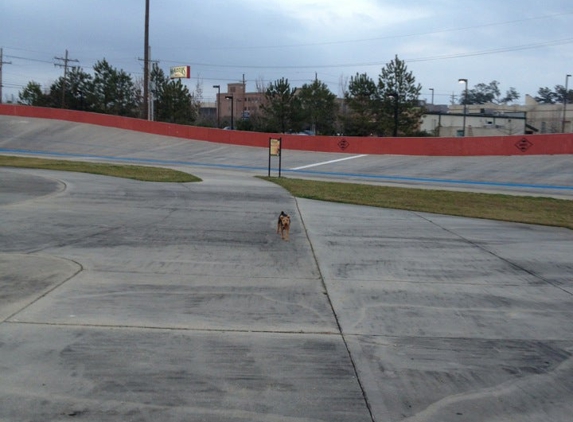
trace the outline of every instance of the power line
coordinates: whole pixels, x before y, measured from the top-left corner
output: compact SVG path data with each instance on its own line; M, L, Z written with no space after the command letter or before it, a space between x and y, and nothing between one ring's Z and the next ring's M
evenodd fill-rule
M538 48L542 47L572 43L573 38L565 38L567 39L555 40L539 43L506 47L481 51L429 57L421 58L405 59L406 62L417 62L469 57L473 56L484 55ZM323 65L279 65L275 66L269 65L242 65L232 64L228 65L222 64L211 64L207 63L191 62L190 65L207 67L220 68L251 69L306 69L351 67L362 66L375 66L384 65L385 62L344 63ZM178 63L179 61L162 60L162 62L169 63Z
M512 20L510 21L487 23L462 27L449 28L432 31L395 35L390 35L379 37L349 40L328 41L322 42L277 45L234 47L209 48L209 50L231 50L235 51L240 50L263 49L294 48L317 46L336 45L357 43L386 40L391 39L407 38L419 36L425 36L446 33L463 31L471 29L476 29L495 26L500 26L509 24L520 23L535 20L546 19L573 14L573 11L541 16L536 16L528 18Z
M554 40L529 44L503 47L485 50L470 52L404 59L405 62L410 63L452 59L495 54L561 45L573 43L573 38L566 38L562 39ZM187 62L191 65L199 67L206 67L216 69L233 69L237 72L248 69L283 70L287 69L294 70L298 69L302 71L309 69L316 71L316 69L337 68L365 66L381 66L386 63L380 62L344 63L321 65L280 65L276 66L262 65L214 64L194 62ZM63 62L63 64L54 64L57 66L64 67L64 88L66 81L68 62L78 62L67 57L68 53L66 49L66 58L56 57L54 58ZM45 63L51 63L43 60L11 55L7 55L6 57ZM221 77L216 78L210 77L192 78L193 79L211 81L220 81ZM161 60L161 62L168 63L175 63L180 64L182 60L175 61L165 60ZM62 103L65 97L62 94ZM229 79L226 75L223 79ZM131 72L137 75L138 72ZM308 80L312 80L309 76Z
M538 43L509 47L505 47L494 49L474 52L453 54L451 55L433 56L424 58L412 59L405 59L406 62L417 62L439 60L454 58L459 58L476 56L501 53L505 52L522 51L520 50L532 49L549 46L567 44L573 42L573 38L568 38L566 39L556 40Z
M3 86L13 88L24 88L24 85L9 83L8 84L4 84Z
M11 55L6 55L7 58L10 58L23 60L32 61L36 62L53 64L53 61L42 60L24 57Z
M563 39L547 41L545 42L521 45L504 47L493 49L464 53L459 53L448 55L444 55L405 59L404 61L410 63L460 58L485 55L539 48L558 45L568 44L573 42L573 38L567 38ZM194 66L227 69L274 69L278 70L285 69L316 69L364 66L378 66L385 64L382 62L377 62L345 63L321 65L280 65L276 66L262 65L216 64L210 63L190 62L189 64ZM45 61L41 60L18 56L8 55L6 57L49 63ZM161 62L168 63L180 63L182 60L173 61L171 60L161 60ZM209 80L218 80L218 78L207 78L203 77L200 79ZM65 58L55 58L67 63ZM68 59L68 61L78 61ZM66 66L61 64L58 66Z

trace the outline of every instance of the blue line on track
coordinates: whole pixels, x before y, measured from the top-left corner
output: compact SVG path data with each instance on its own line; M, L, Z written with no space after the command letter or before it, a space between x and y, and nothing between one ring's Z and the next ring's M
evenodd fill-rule
M303 174L322 176L351 177L381 180L397 181L434 183L499 187L516 188L543 189L564 190L573 191L573 186L547 185L520 183L463 180L431 178L398 176L378 175L355 173L333 172L329 172L306 170L299 170L283 169L282 173ZM13 149L6 149L0 148L0 153L8 153L27 154L62 157L87 158L123 162L127 162L152 164L184 165L228 169L255 170L262 170L267 171L268 167L261 167L223 164L213 164L188 161L166 160L139 158L104 156L85 154L76 154L53 152Z
M306 173L316 175L329 175L334 176L357 177L365 178L397 181L420 182L437 183L454 184L477 185L484 186L507 187L522 188L545 189L572 190L573 192L573 186L546 185L534 184L503 182L479 181L450 179L428 178L400 176L375 175L352 173L343 173L329 172L311 171L297 170L291 172L300 173Z

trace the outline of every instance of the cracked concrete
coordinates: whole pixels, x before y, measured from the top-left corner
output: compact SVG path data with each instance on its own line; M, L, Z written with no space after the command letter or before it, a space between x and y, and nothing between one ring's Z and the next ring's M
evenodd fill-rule
M294 199L279 187L252 177L253 170L232 170L180 164L176 167L199 175L205 182L186 184L147 183L93 175L21 169L0 169L0 420L221 421L568 421L573 410L573 263L573 236L570 230ZM94 128L60 132L57 124L42 145L49 151L52 140L66 134L65 151L76 152L73 140L90 139L90 151L99 153ZM260 151L212 147L220 162L255 162ZM118 156L140 147L139 157L154 138L122 132ZM276 217L282 209L294 217L290 242L283 242L275 232ZM174 153L166 139L156 139L162 154ZM203 159L209 156L207 144L199 143ZM27 130L28 142L41 133ZM337 165L356 165L355 159Z

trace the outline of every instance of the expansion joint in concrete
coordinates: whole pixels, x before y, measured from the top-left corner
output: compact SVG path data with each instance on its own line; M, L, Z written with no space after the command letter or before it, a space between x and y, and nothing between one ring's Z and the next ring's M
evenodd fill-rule
M372 421L375 422L374 415L367 396L365 388L360 379L356 363L353 357L349 346L341 325L329 292L312 242L309 235L297 200L294 198L301 224L303 230L309 244L310 248L323 288L325 294L327 298L341 338L344 344L358 384L361 390L362 395Z

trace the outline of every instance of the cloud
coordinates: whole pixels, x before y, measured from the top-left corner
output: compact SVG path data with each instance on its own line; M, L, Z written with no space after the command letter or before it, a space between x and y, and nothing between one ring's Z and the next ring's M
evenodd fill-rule
M324 39L340 34L347 30L352 29L359 33L379 29L386 26L393 25L429 16L430 12L423 8L403 5L394 5L384 2L369 0L355 0L347 2L326 0L244 0L252 8L262 8L288 17L292 20L302 23L307 29L317 33L322 32Z
M452 0L213 0L198 2L175 0L151 0L150 39L152 57L165 70L174 65L193 65L193 78L201 75L207 86L241 80L244 74L250 85L256 77L264 77L267 81L285 77L297 85L310 81L316 74L336 91L339 77L366 72L375 79L383 66L398 55L425 87L432 87L446 99L459 89L457 78L466 77L474 83L499 80L503 86L515 86L520 93L535 93L539 87L563 84L564 75L571 73L573 39L567 41L573 13L570 0L522 0L517 8L509 2L494 0L466 1ZM54 58L63 56L66 50L88 72L95 62L105 57L111 64L138 77L142 76L143 38L145 5L143 0L62 0L27 2L20 0L1 0L0 37L6 60L13 62L3 67L4 95L15 93L31 79L47 85L62 74L62 69L53 66Z

